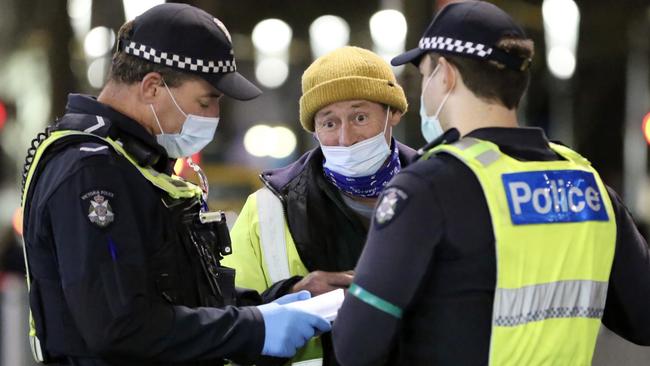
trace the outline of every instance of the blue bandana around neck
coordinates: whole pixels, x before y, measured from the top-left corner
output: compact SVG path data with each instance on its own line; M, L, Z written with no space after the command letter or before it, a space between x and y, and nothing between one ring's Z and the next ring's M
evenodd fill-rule
M341 191L353 196L361 197L374 198L378 197L382 190L395 175L401 170L401 163L399 159L399 152L394 139L391 139L392 152L387 161L377 172L369 176L357 177L348 177L330 170L323 166L324 175L329 181Z

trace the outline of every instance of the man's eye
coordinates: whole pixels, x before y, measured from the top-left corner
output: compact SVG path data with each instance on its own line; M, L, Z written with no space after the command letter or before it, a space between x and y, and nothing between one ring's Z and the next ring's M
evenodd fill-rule
M360 114L356 116L355 119L356 122L362 123L367 121L367 116L362 114Z
M321 129L328 129L333 127L334 125L335 124L331 121L323 121L318 123L318 128Z

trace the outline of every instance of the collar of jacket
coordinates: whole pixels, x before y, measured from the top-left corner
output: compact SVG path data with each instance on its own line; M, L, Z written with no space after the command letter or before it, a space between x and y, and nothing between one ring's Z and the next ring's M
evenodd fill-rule
M66 109L66 114L57 123L54 129L61 130L66 129L90 132L99 136L106 137L121 141L127 151L133 155L141 166L150 166L160 172L171 173L175 159L169 159L164 148L158 144L154 136L149 133L145 128L133 119L98 101L95 97L78 94L69 94ZM95 118L88 118L95 115Z

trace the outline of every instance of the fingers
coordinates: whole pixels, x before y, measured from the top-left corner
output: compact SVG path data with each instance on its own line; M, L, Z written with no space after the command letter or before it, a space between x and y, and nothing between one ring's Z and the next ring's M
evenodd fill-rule
M313 316L313 320L311 324L314 328L318 329L319 332L327 332L331 330L331 323L327 320L324 318L320 316Z
M295 293L288 294L279 298L272 302L282 305L290 303L297 301L308 300L311 296L311 294L307 291L303 290Z
M314 296L318 295L341 288L347 288L351 284L354 275L354 271L336 272L315 271L310 273L292 287L292 291L307 290Z
M300 292L295 293L298 297L299 298L295 301L300 301L309 299L311 298L311 294L309 291L305 290L298 291Z
M353 278L353 274L348 273L348 272L328 272L327 282L330 286L337 287L348 287L352 282Z

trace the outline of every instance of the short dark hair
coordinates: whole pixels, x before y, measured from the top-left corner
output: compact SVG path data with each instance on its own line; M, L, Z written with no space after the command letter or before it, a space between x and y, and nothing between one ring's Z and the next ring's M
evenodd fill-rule
M509 109L516 108L528 86L530 79L530 72L529 68L523 71L511 69L496 61L485 61L461 56L443 55L435 53L430 53L435 65L439 57L443 56L452 64L457 67L466 86L478 97L486 100L499 102ZM531 39L511 38L503 38L497 43L496 47L509 53L527 59L532 59L534 52L534 43Z
M130 55L126 53L118 47L112 57L112 61L108 76L108 80L126 84L132 84L141 81L145 75L151 72L156 72L160 74L167 85L171 87L176 87L186 81L198 78L198 76L183 72ZM127 42L131 35L133 28L133 20L122 25L118 32L118 39L121 42Z

